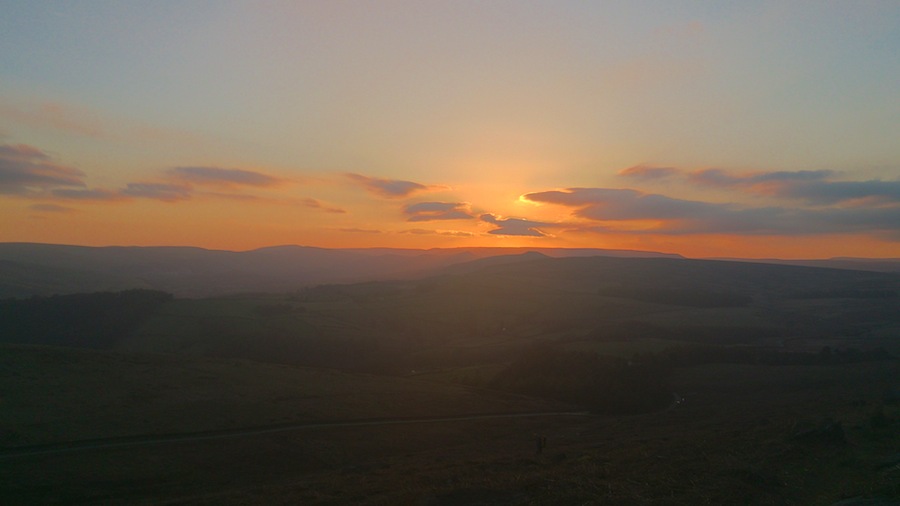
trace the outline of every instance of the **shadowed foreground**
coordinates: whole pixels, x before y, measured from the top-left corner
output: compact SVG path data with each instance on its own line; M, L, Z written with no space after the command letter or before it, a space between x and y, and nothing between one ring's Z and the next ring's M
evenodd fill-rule
M109 447L51 454L8 456L0 460L3 504L423 504L427 505L514 504L829 504L851 497L900 497L900 467L891 462L900 447L900 408L883 397L900 374L897 361L828 366L794 366L712 365L681 370L673 380L685 400L662 412L630 416L576 416L464 419L415 424L317 426L219 439L170 441L133 447ZM535 454L534 435L547 437L546 451Z

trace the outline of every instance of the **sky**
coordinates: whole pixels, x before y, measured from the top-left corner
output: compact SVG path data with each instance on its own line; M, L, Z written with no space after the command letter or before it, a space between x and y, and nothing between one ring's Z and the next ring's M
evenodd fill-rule
M177 245L236 250L286 244L327 247L583 247L663 251L694 257L797 258L900 257L900 5L895 1L482 1L70 1L0 1L0 241L104 245Z

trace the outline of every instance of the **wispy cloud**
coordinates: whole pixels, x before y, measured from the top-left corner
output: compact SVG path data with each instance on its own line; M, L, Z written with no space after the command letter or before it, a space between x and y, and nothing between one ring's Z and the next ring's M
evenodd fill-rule
M313 198L290 198L268 195L264 196L245 193L228 193L204 191L195 191L194 194L203 197L210 197L220 199L231 200L239 202L291 206L300 206L318 210L326 213L345 214L348 212L344 209L331 206L323 202Z
M71 213L77 211L75 209L67 207L54 204L34 204L30 206L29 205L29 209L39 212L55 213L64 214Z
M81 187L86 186L83 179L84 173L77 169L54 163L49 155L37 148L23 144L14 145L4 144L0 146L0 194L27 195L57 187Z
M679 169L672 167L657 167L642 165L636 165L619 171L616 175L627 177L643 179L661 179L670 177L682 173Z
M165 202L176 202L190 199L195 195L233 200L277 203L296 205L297 199L264 197L229 190L245 187L269 187L282 185L286 180L257 171L211 167L177 167L160 172L158 180L129 182L117 189L88 187L83 171L55 163L50 155L38 148L24 144L0 144L0 194L23 196L28 198L53 199L88 202L123 202L135 199L150 199ZM344 210L325 205L313 199L304 199L299 204L339 214ZM203 186L226 191L202 191Z
M229 187L242 186L268 187L283 184L286 180L260 172L251 170L205 166L192 166L190 167L176 167L166 171L169 175L178 180L200 185L207 185Z
M299 202L303 205L307 207L320 210L325 212L339 214L345 214L347 211L343 209L329 206L325 204L318 200L311 198L304 198Z
M417 228L415 229L408 229L399 232L403 234L424 235L436 235L458 237L472 237L476 235L471 232L455 230L443 230L425 229Z
M121 190L122 194L127 196L144 198L168 202L172 202L190 199L192 195L192 187L185 185L162 183L128 183L125 188Z
M427 185L411 181L387 179L373 177L352 173L348 173L344 175L356 184L377 195L388 198L396 198L407 197L415 193L427 191L434 191L446 188L434 185Z
M274 199L263 197L256 195L244 193L233 193L229 192L227 193L219 192L204 191L195 193L206 197L210 197L241 202L275 202Z
M872 204L900 204L900 181L867 180L869 181L815 181L805 184L796 184L784 185L777 189L777 194L780 196L805 200L811 203L821 205L828 205L854 201L867 201Z
M52 197L67 200L106 202L113 202L117 201L128 200L128 197L123 195L120 191L105 189L56 189L51 192Z
M89 202L118 202L127 201L137 198L142 198L167 202L175 202L190 199L192 195L191 187L161 183L128 183L123 189L113 190L100 188L88 189L56 189L51 192L52 197L59 199Z
M711 168L692 170L686 170L674 167L659 167L643 165L637 165L619 171L616 175L633 179L648 180L665 179L675 177L679 177L695 184L712 187L729 188L754 187L761 184L799 182L823 180L834 175L834 171L824 170L777 171L737 172L716 168Z
M480 216L480 220L499 227L488 232L490 234L498 235L517 236L545 237L547 234L543 233L539 228L549 226L550 224L518 218L501 218L489 213L485 213Z
M373 234L379 234L384 233L380 230L372 229L350 228L340 228L339 231L344 232L350 233Z
M407 216L407 221L414 222L424 221L445 220L475 219L469 211L469 205L465 203L425 202L411 204L404 207L403 211Z
M734 173L720 169L713 168L693 171L687 174L688 180L693 183L709 186L731 188L755 188L763 185L804 183L823 180L833 175L833 171L825 170L781 171L766 171L747 173Z

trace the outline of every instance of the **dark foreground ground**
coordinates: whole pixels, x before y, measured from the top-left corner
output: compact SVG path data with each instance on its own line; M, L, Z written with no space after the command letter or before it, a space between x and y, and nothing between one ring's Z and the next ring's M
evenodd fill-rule
M505 418L359 426L320 427L228 438L163 443L27 455L0 452L0 504L372 504L451 505L506 504L832 504L847 500L881 500L890 505L900 501L900 408L892 396L900 385L900 363L890 361L828 366L713 365L679 370L673 383L682 402L655 414L616 417L572 416ZM542 454L536 454L535 435L545 436L548 444Z

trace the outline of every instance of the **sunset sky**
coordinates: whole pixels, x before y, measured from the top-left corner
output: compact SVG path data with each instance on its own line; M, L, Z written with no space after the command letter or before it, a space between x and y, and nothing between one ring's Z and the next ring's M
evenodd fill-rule
M284 244L330 247L407 247L518 246L628 248L707 256L819 258L838 256L900 257L900 2L855 0L838 2L524 1L38 1L0 0L0 240L93 245L185 245L237 250Z

